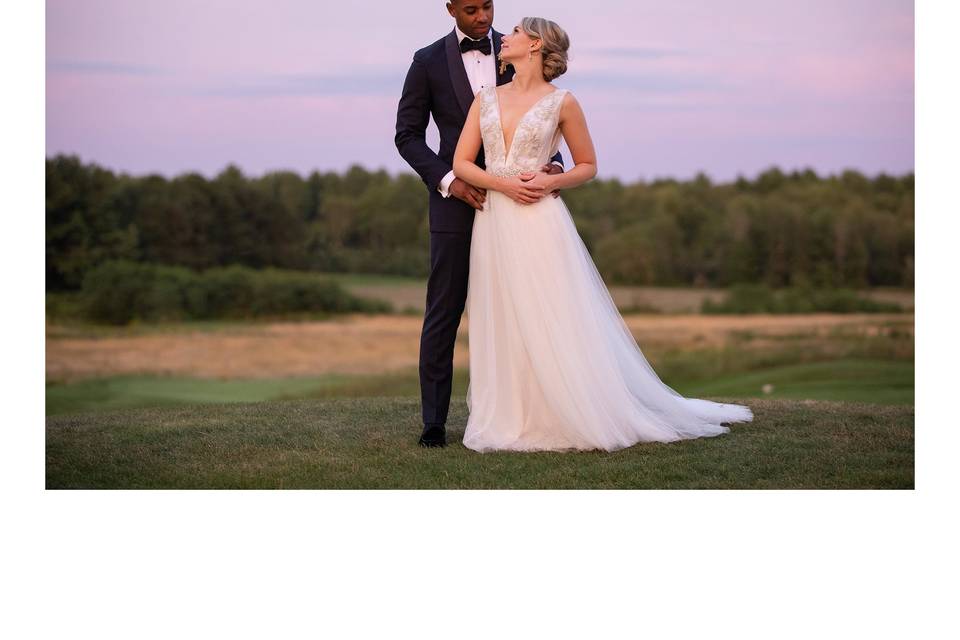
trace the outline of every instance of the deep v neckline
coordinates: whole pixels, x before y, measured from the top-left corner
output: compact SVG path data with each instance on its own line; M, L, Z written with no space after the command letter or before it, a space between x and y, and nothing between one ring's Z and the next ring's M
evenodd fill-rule
M505 150L504 163L509 160L516 134L525 117L542 101L547 97L559 91L561 89L555 88L535 101L519 118L514 128L514 133L511 139L509 148L507 148L500 104L499 97L495 86L493 89L494 100L496 105L497 118L501 134L501 140Z

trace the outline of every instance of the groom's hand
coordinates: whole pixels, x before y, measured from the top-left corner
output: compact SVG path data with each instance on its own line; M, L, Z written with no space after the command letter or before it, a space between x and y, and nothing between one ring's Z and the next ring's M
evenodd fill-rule
M540 171L549 174L558 174L563 172L563 168L555 163L551 162L540 167ZM559 197L559 190L555 190L550 193L555 197Z
M485 199L486 190L475 187L467 183L459 178L455 178L451 183L449 189L450 194L470 204L474 209L478 210L482 209Z

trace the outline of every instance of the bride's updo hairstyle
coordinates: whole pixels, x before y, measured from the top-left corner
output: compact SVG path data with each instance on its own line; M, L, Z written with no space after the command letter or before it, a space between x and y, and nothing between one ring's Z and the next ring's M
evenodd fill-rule
M541 39L542 70L544 79L549 82L563 74L567 69L569 38L566 32L554 22L543 18L533 17L524 17L520 22L521 29L531 38Z

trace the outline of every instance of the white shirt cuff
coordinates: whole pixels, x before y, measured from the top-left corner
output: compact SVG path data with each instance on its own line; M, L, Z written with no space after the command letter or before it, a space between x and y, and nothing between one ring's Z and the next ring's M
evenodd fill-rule
M451 170L444 176L438 186L438 190L444 198L448 198L450 194L448 190L450 185L455 178L454 172Z
M559 166L562 170L563 166L560 162L556 161L552 161L552 164L557 164L555 165Z

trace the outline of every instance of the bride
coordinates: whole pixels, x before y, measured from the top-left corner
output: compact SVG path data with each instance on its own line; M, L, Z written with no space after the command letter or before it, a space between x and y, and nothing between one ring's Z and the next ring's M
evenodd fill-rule
M454 153L453 170L457 177L488 192L473 222L467 300L469 350L468 419L463 444L475 451L616 450L641 442L666 442L728 433L727 423L753 420L752 411L746 406L685 398L662 382L647 361L619 313L577 231L566 205L555 192L585 183L597 174L596 156L581 106L569 90L554 87L551 81L566 71L568 36L556 23L540 18L526 18L501 40L501 64L512 64L516 72L511 83L484 88L476 94ZM562 135L576 164L569 172L550 174L538 171L556 152ZM486 170L473 163L482 143Z

